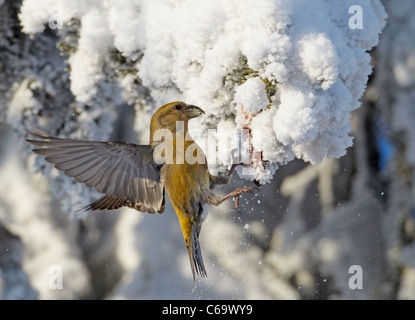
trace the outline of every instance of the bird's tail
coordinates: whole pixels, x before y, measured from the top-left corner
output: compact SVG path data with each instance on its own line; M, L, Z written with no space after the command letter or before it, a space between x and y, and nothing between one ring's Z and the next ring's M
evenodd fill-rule
M201 251L199 241L200 225L193 224L191 228L191 232L189 242L187 246L191 267L193 275L193 279L195 280L195 273L202 277L206 277L207 275L204 265Z

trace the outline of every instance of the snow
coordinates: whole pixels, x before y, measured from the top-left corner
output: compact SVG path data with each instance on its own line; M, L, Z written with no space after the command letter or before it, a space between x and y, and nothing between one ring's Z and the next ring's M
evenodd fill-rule
M83 16L81 20L82 28L80 34L78 45L78 49L75 54L70 57L68 61L71 67L71 90L78 100L82 102L88 103L97 92L97 84L104 76L101 70L103 56L108 50L113 41L111 35L108 31L107 21L102 18L100 11L96 10L92 10Z
M292 154L312 163L320 163L324 157L335 158L342 156L351 144L349 118L350 112L357 107L371 69L368 51L377 44L379 34L385 24L385 13L379 1L360 1L364 16L364 32L349 29L348 25L350 1L335 3L320 1L247 0L243 1L146 1L132 0L121 3L115 1L61 1L57 4L63 13L63 22L67 23L72 18L80 20L79 39L74 53L69 55L71 89L78 101L88 104L97 93L101 80L106 77L106 60L110 50L117 50L124 57L134 61L130 75L118 76L118 85L124 89L124 96L128 101L132 76L149 91L145 101L154 108L173 100L181 100L201 106L209 117L210 121L194 121L192 126L206 130L199 135L204 136L207 130L229 120L233 114L236 119L247 115L249 120L245 127L250 128L250 121L269 109L273 112L275 139L262 141L262 149L273 155L271 165L285 163ZM52 5L52 1L24 0L20 16L23 30L28 33L41 32L48 21L47 9ZM257 172L257 178L272 179L267 166ZM241 129L241 123L231 119L234 129ZM289 156L279 153L282 143ZM137 131L145 131L137 124ZM143 121L141 125L147 128L148 124ZM35 6L45 10L33 10Z
M324 91L330 88L338 77L338 57L335 49L331 41L322 33L318 34L307 34L304 38L299 41L299 49L301 61L303 65L303 70L307 75L311 83L320 86Z
M239 105L244 106L244 109L252 113L257 113L261 111L266 108L269 103L268 98L266 94L266 90L264 82L260 80L257 76L256 78L251 78L236 88L235 93L235 102Z
M308 141L314 141L318 132L318 123L316 123L316 118L313 114L313 105L315 101L315 98L312 92L303 92L294 88L286 88L281 94L280 100L281 102L274 118L274 131L278 140L287 145L291 144L294 141L299 144L303 144Z
M10 144L15 146L21 143L15 133L10 130L2 134L3 139L0 148L4 150L11 150L5 156L4 152L0 159L3 163L0 170L0 194L7 194L0 205L0 220L14 233L18 234L25 249L25 271L30 278L31 285L39 291L39 298L44 299L60 298L65 299L72 299L78 295L90 290L85 265L79 258L79 252L72 249L74 242L70 235L64 233L60 226L56 223L57 217L51 218L56 213L52 210L45 177L39 174L33 175L26 170L24 160L19 153L19 148L11 148ZM47 285L50 278L49 269L54 263L65 267L65 278L71 281L64 281L65 290L53 290ZM25 295L16 293L15 297L10 299L21 299ZM28 291L27 295L32 294Z
M372 107L358 109L372 69L369 51L378 44L380 33L385 25L386 14L380 1L236 0L223 1L181 0L107 0L23 0L19 19L24 35L6 19L0 25L0 67L6 66L0 76L0 117L2 124L0 146L0 226L15 233L22 250L12 256L22 267L13 274L27 293L14 291L7 283L13 280L12 274L0 273L0 293L7 297L28 296L43 299L77 299L86 297L116 299L227 299L261 299L415 297L415 279L412 236L414 199L415 130L413 125L414 43L413 0L405 0L399 6L387 4L392 19L378 52L381 63L377 62L378 109L392 133L398 160L393 156L380 177L366 164L370 153L362 146L369 137L362 121L375 116ZM207 114L190 122L192 136L206 152L212 174L225 173L232 161L231 152L240 142L248 151L248 165L237 167L232 184L217 189L218 194L225 194L256 179L262 184L259 195L243 195L240 202L242 214L235 213L232 201L210 210L201 233L201 244L209 278L193 282L186 250L173 208L168 201L164 215L146 215L127 209L112 212L77 215L74 211L99 197L96 193L66 177L29 151L29 145L23 142L24 130L33 125L51 134L66 138L101 140L112 139L148 143L150 117L158 106L173 100L180 100L200 106ZM365 291L351 291L347 286L349 265L361 264L365 273ZM51 290L47 285L53 264L64 267L64 290ZM363 30L349 28L349 7L357 4L363 8ZM62 29L46 32L52 8L62 13ZM7 18L20 4L0 1ZM361 125L351 133L353 110ZM371 189L386 180L381 189ZM305 166L301 159L317 165Z

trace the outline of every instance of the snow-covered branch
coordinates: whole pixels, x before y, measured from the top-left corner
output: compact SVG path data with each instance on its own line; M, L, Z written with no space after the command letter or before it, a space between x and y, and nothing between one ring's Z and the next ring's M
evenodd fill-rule
M348 12L353 2L263 0L259 1L122 1L60 1L55 5L50 1L24 0L20 15L21 23L26 33L38 33L49 27L64 27L58 34L61 48L67 48L71 90L78 102L90 103L111 86L120 86L125 100L140 105L158 106L173 100L182 100L202 107L209 117L193 122L193 128L217 128L225 125L228 130L247 128L251 130L252 140L256 139L255 132L261 132L262 164L252 177L266 183L280 164L284 164L296 157L314 163L320 163L324 157L335 158L342 156L352 143L349 120L351 111L357 108L371 70L368 51L377 44L379 34L385 24L386 14L378 0L359 1L363 29L351 29L349 21L353 16ZM142 120L142 113L151 112L151 108L137 108L136 128L144 132L149 124ZM77 37L69 37L66 31L75 25ZM222 162L222 169L231 164Z

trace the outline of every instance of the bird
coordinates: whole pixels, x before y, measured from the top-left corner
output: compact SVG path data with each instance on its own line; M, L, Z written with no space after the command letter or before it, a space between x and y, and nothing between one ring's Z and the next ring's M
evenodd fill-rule
M217 195L213 190L217 185L229 184L232 172L239 163L233 163L227 174L215 176L209 173L205 154L188 133L188 121L206 113L200 108L178 100L164 105L156 110L150 122L150 143L146 145L122 142L93 141L66 139L51 136L34 127L34 131L26 130L27 134L35 138L26 138L27 142L37 147L31 150L37 154L43 156L45 160L53 164L56 169L63 171L65 175L72 177L78 182L92 188L105 195L80 210L111 210L126 207L142 212L163 214L166 204L165 197L166 193L176 213L187 249L194 282L196 274L201 277L207 277L200 246L199 239L202 225L206 217L205 204L217 206L233 197L235 201L235 208L239 209L238 200L240 195L258 188L251 187L239 188L224 196ZM183 156L190 147L197 161L183 161ZM160 130L165 135L160 139Z

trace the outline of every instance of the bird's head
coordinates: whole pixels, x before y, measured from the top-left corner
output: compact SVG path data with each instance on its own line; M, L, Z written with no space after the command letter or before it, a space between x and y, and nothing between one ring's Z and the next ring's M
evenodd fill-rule
M151 121L150 130L150 135L152 138L157 129L168 129L174 135L176 131L176 126L178 121L184 122L184 127L187 133L187 124L189 120L199 116L206 113L202 109L198 107L193 105L189 105L183 102L177 101L165 105L159 108L154 114Z

